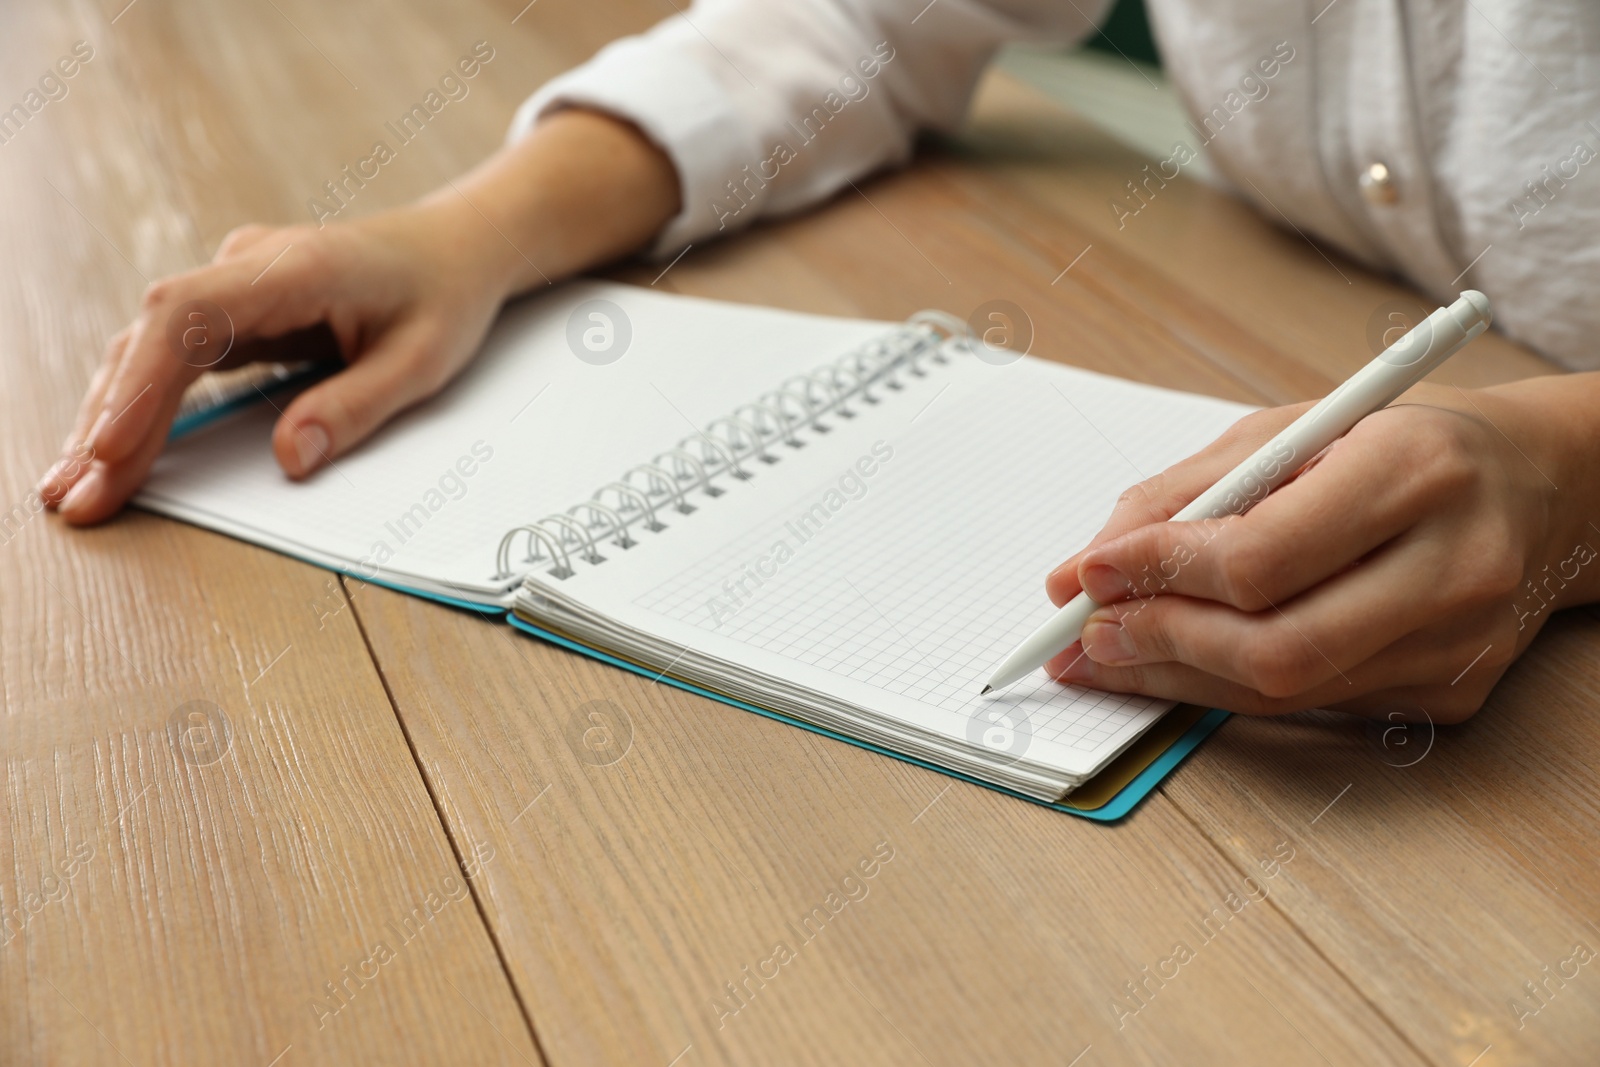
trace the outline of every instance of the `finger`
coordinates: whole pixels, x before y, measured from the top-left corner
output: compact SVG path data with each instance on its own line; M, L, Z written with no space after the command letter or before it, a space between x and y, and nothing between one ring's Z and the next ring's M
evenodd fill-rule
M1176 594L1221 602L1247 612L1262 611L1336 575L1412 526L1434 501L1400 480L1382 477L1392 458L1375 449L1343 442L1330 451L1315 470L1271 494L1245 515L1191 522L1165 522L1140 527L1084 553L1079 564L1081 585L1101 604L1137 596Z
M357 363L300 394L286 409L273 431L273 451L279 463L290 476L301 479L356 446L397 413L434 394L448 378L449 367L441 360L430 358L438 342L431 327L415 321L384 336Z
M64 439L59 457L38 481L36 488L44 504L51 507L58 503L88 468L91 451L87 446L87 436L122 357L131 331L125 328L113 336L108 343L101 363L94 374L76 415L73 428Z
M1131 487L1120 496L1106 524L1084 548L1061 564L1046 579L1047 594L1059 607L1080 592L1079 569L1083 557L1097 547L1141 526L1165 522L1310 406L1307 404L1258 411L1238 421L1210 445L1157 475Z
M221 241L212 262L218 262L247 253L270 234L283 232L261 224L249 223L236 227L228 232ZM283 243L290 243L286 235Z
M77 450L77 446L84 442L125 353L132 331L130 326L120 331L109 340L100 365L96 370L75 417L74 425L63 445L63 454Z
M201 372L201 368L188 365L169 349L165 328L168 317L161 309L161 301L169 301L160 281L147 290L143 309L130 329L121 360L111 374L83 439L96 456L115 462L141 446L150 433L157 413L170 395L180 394ZM168 310L177 311L177 304Z
M145 293L140 314L88 438L97 456L114 463L138 449L148 438L169 397L178 394L234 343L248 338L277 335L326 319L332 280L338 276L328 265L328 257L309 246L273 265L271 246L262 246L243 256L154 283Z
M1209 601L1170 595L1108 606L1098 611L1084 628L1081 645L1089 662L1114 668L1178 662L1271 698L1296 698L1337 682L1361 690L1377 687L1453 680L1478 655L1487 666L1510 662L1520 646L1515 618L1496 603L1467 608L1433 602L1404 585L1407 578L1426 586L1432 582L1424 562L1434 550L1420 542L1357 571L1280 610L1246 613Z
M153 434L133 453L114 462L95 457L86 464L85 472L59 502L58 513L72 525L83 526L98 523L117 513L137 491L165 445L166 428L171 426L182 397L176 396L169 399L155 419L162 429L160 433Z
M1336 676L1343 677L1381 650L1438 618L1438 606L1425 594L1439 551L1424 542L1380 554L1370 563L1324 585L1292 603L1255 612L1242 611L1213 600L1173 595L1156 596L1102 607L1087 622L1081 638L1091 660L1117 666L1177 661L1272 696L1287 696L1306 691Z
M1216 707L1244 714L1271 715L1297 710L1302 706L1292 700L1267 698L1246 686L1182 663L1167 662L1126 666L1109 666L1097 663L1088 657L1081 643L1076 643L1046 665L1046 672L1059 682L1108 692L1127 693ZM1339 695L1348 699L1358 699L1347 692Z
M1046 667L1051 676L1064 683L1109 692L1128 693L1209 706L1249 715L1278 715L1314 708L1327 708L1370 716L1383 716L1397 712L1412 718L1420 707L1437 722L1459 721L1480 705L1487 690L1467 689L1453 690L1445 683L1409 678L1404 655L1397 652L1394 663L1376 663L1346 681L1338 678L1307 691L1284 697L1267 696L1250 687L1180 663L1164 663L1127 667L1108 667L1093 663L1076 645ZM1400 672L1406 675L1399 685L1385 680L1383 675Z

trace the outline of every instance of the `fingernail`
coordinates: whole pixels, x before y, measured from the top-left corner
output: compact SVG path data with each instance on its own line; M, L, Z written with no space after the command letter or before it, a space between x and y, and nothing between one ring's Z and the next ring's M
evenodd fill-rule
M60 474L66 463L66 459L59 459L50 466L35 486L36 492L42 497L47 498L59 491Z
M1135 592L1133 585L1121 572L1107 565L1096 564L1083 568L1080 576L1084 590L1095 600L1101 603L1109 603L1125 599Z
M73 512L87 507L100 492L104 481L103 470L98 466L90 469L67 493L58 506L60 512L69 516Z
M1132 639L1120 622L1095 620L1085 625L1082 636L1083 645L1089 656L1097 662L1112 665L1131 664L1137 657Z
M298 427L295 439L296 453L302 475L309 474L325 463L331 442L327 432L320 424L312 422Z

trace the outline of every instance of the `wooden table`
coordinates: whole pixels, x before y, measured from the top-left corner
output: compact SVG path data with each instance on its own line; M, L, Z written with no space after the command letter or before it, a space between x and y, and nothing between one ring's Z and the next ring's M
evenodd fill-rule
M1047 811L605 668L460 612L374 588L359 591L302 563L166 520L133 514L90 532L37 516L0 531L0 831L0 1062L53 1064L592 1063L1459 1064L1589 1064L1600 1046L1600 963L1572 972L1575 946L1599 950L1597 621L1584 611L1558 617L1467 726L1378 737L1360 723L1325 715L1229 722L1126 822L1109 828ZM319 4L304 0L79 0L7 7L0 17L0 93L9 105L81 38L94 56L0 151L1 508L23 501L55 451L99 353L149 279L202 262L234 224L308 219L307 202L478 39L496 53L474 85L358 194L351 214L405 202L491 151L524 93L608 40L671 12L656 3L565 0ZM1107 203L1143 162L1015 82L989 78L967 134L809 216L689 253L658 284L692 294L883 318L1008 298L1032 317L1037 352L1105 372L1265 404L1317 396L1367 358L1368 320L1407 293L1194 183L1175 182L1122 230ZM1549 370L1531 354L1491 336L1449 364L1441 379L1478 385ZM873 850L892 856L810 941L794 931ZM573 736L596 701L631 747L602 767ZM619 276L648 283L660 266L634 266Z

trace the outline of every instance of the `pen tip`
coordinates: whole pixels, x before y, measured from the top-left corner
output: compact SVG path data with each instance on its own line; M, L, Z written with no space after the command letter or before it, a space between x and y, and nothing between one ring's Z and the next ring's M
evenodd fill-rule
M993 691L994 686L990 685L985 685L980 694L981 695L985 695Z

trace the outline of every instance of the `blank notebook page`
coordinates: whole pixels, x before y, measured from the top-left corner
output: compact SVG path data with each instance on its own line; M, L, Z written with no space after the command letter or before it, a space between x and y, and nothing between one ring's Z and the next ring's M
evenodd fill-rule
M1046 573L1097 533L1121 490L1205 446L1249 407L1143 386L1030 359L999 368L965 355L850 423L838 422L824 443L783 460L784 478L767 473L705 507L660 548L624 554L561 583L561 592L638 629L692 649L890 716L921 732L970 740L975 714L994 712L996 698L977 695L994 666L1054 610L1042 589ZM1172 706L1167 702L1061 686L1039 674L998 697L1031 736L1026 757L1071 769L1096 767ZM893 454L817 528L796 524L875 443Z

